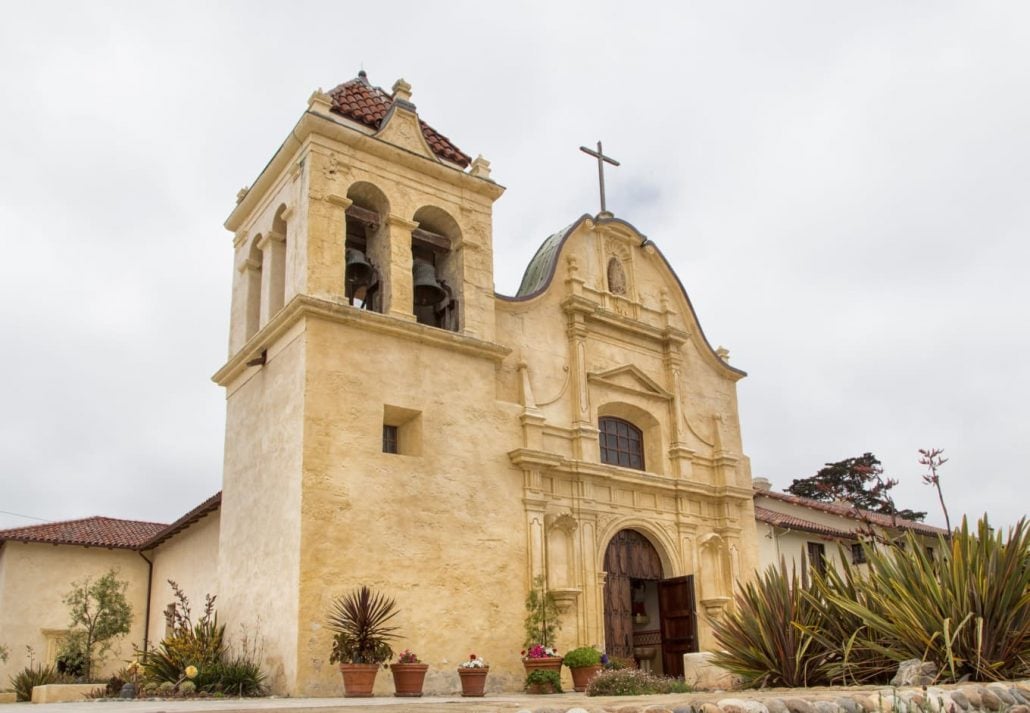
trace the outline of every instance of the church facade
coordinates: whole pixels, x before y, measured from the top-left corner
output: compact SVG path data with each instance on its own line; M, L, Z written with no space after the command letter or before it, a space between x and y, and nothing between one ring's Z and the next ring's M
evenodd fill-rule
M631 224L607 212L580 216L542 242L515 297L494 292L492 206L502 193L483 157L473 160L420 118L402 79L387 94L361 75L327 93L318 92L251 188L243 190L225 226L233 233L234 256L228 360L213 377L227 395L223 489L219 502L200 516L213 525L190 565L194 585L218 594L220 619L260 636L270 682L279 694L329 696L342 691L324 621L331 599L365 583L397 599L400 648L411 647L431 666L426 692L456 691L455 665L473 651L491 663L490 690L520 689L525 596L538 577L556 595L562 613L559 649L593 644L669 675L682 674L682 653L713 648L710 622L729 605L735 583L755 570L758 554L751 473L740 435L735 383L745 375L707 342L683 286L657 246ZM160 601L150 602L152 638L159 638ZM390 690L381 675L377 692Z
M330 636L322 624L331 598L364 583L397 598L403 642L432 662L456 663L472 650L491 661L493 686L519 688L524 597L540 575L561 602L561 647L597 644L623 656L651 648L654 669L678 674L684 652L711 647L709 622L729 602L734 582L757 565L750 470L741 441L734 384L743 376L707 343L682 285L658 249L632 225L609 214L580 217L545 241L530 264L516 297L498 296L493 290L492 205L504 190L490 179L488 162L471 159L420 119L403 80L388 94L361 76L326 93L316 92L294 130L226 221L236 245L229 360L214 377L227 391L227 433L219 552L220 600L228 621L261 621L260 627L286 690L323 696L339 690L338 673L328 663Z

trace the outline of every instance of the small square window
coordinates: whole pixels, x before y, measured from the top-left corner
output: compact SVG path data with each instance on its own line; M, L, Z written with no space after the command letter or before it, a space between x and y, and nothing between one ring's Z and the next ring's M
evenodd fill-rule
M851 546L852 564L862 564L867 562L865 550L862 543L853 543Z
M391 425L384 425L382 432L382 449L384 453L390 453L395 454L399 453L398 432L398 427Z

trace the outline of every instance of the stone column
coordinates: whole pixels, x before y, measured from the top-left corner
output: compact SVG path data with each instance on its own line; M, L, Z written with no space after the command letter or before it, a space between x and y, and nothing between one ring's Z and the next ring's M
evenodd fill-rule
M391 215L386 218L387 231L383 231L388 243L383 253L389 256L389 264L380 266L380 270L384 283L384 313L396 318L415 322L413 307L413 288L411 242L411 232L418 227L418 223Z
M283 306L285 283L285 253L286 249L285 236L270 230L256 246L262 251L260 326L264 326Z

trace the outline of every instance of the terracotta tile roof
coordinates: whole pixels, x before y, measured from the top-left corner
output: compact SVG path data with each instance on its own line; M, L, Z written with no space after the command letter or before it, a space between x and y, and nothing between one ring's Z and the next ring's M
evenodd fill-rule
M10 529L0 530L0 541L13 541L133 549L137 549L150 538L166 528L166 524L101 517L91 517L80 519Z
M370 84L362 70L356 78L339 85L328 92L333 101L331 111L370 128L379 130L382 121L392 106L393 102L392 96L380 88ZM445 137L420 119L420 124L424 138L433 152L441 159L454 163L464 168L470 165L471 159Z
M858 539L855 533L834 528L768 509L755 505L755 520L778 527L809 532L830 537L849 539Z
M755 497L764 497L836 515L854 520L867 521L879 527L910 530L922 534L930 535L947 534L946 530L923 523L865 510L861 510L846 504L822 502L785 493L756 490Z
M221 504L222 492L220 491L172 523L153 535L145 542L141 544L140 549L152 549L180 532L209 514L219 509Z

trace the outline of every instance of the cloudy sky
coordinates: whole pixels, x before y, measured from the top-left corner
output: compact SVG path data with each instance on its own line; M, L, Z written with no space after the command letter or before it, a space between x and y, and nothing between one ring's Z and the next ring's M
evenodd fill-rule
M674 4L609 2L159 3L133 2L19 3L7 8L0 29L0 334L0 528L97 514L169 522L220 488L224 415L224 393L209 380L226 355L232 236L221 227L239 188L252 182L301 114L313 89L329 89L365 68L371 81L388 90L399 76L411 82L419 114L471 155L484 154L507 192L495 206L496 290L513 294L526 264L544 236L597 207L596 167L577 147L600 140L623 165L608 172L609 208L653 239L680 273L711 343L730 348L732 363L750 373L739 385L741 424L755 474L769 477L778 490L834 461L872 450L898 480L898 506L930 511L929 522L944 524L932 490L920 482L917 448L944 447L943 487L952 516L990 512L996 524L1010 524L1024 514L1030 443L1030 288L1024 274L1030 255L1030 6L1025 3L873 2L687 2Z

